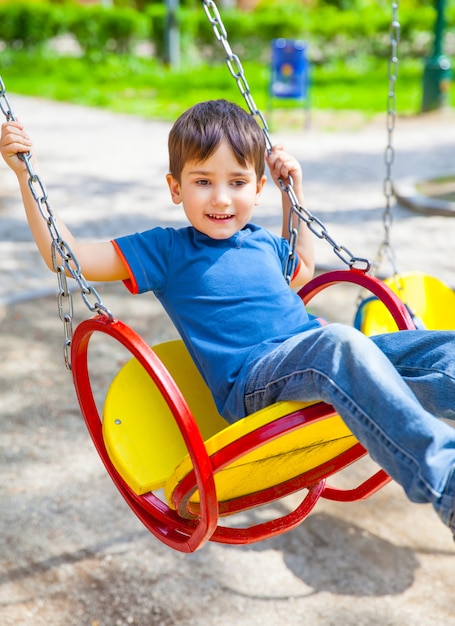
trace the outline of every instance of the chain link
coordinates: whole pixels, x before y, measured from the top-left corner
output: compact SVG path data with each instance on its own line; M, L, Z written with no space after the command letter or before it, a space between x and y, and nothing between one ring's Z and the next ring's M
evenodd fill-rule
M64 343L63 347L65 367L71 370L71 344L73 332L73 323L74 311L72 295L68 285L67 276L72 277L76 282L80 290L81 296L85 304L92 313L103 315L112 320L114 315L105 307L96 289L88 283L82 273L80 264L70 248L61 235L56 217L49 203L47 191L40 177L35 173L31 161L32 156L29 152L18 155L25 163L29 175L28 184L39 211L46 223L51 237L51 255L53 268L57 275L58 287L58 312L64 328ZM7 121L17 121L7 96L4 83L0 75L0 108Z
M12 121L16 121L13 111L6 93L5 85L0 75L0 108L2 112L5 117L7 122Z
M397 51L401 33L401 27L398 18L399 2L392 2L392 19L390 27L390 54L388 62L388 88L386 125L387 133L387 143L384 156L386 171L383 187L385 206L383 217L384 237L373 264L373 274L377 274L384 258L388 259L392 267L395 277L398 273L396 263L395 252L390 238L393 221L392 208L392 202L395 196L392 174L392 169L395 157L395 151L393 142L396 119L396 83L398 75L399 60Z
M292 278L291 273L294 266L296 244L300 225L302 220L313 234L329 243L337 257L351 268L355 268L367 273L370 268L370 261L364 258L356 257L344 246L339 245L330 235L324 224L307 209L300 205L293 189L292 178L287 185L280 179L281 190L287 194L291 205L289 219L289 236L290 250L284 272L286 280L289 284ZM235 80L250 112L255 118L265 135L267 150L270 151L273 145L271 139L267 123L263 115L257 107L251 92L239 57L233 53L228 41L228 35L217 7L213 0L202 0L206 15L211 25L216 38L222 46L226 54L226 62L232 76ZM293 224L295 214L298 218L297 227Z

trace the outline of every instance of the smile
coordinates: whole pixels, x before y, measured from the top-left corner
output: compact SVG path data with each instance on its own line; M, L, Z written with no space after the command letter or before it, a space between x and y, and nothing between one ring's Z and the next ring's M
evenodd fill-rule
M230 219L234 216L230 214L226 215L222 215L208 214L208 218L221 221L225 221Z

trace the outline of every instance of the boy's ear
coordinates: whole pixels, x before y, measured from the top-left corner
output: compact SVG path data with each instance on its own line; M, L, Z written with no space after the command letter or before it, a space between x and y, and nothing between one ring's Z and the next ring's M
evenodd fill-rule
M172 200L176 204L180 204L182 200L180 190L180 184L172 174L169 173L165 176L169 187Z
M267 179L267 178L264 174L258 182L257 181L257 185L256 198L255 205L258 205L260 202L260 196L264 186Z

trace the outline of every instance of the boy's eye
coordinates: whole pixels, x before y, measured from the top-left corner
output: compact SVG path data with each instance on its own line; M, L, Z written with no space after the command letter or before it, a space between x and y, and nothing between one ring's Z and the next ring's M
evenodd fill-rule
M209 181L206 179L198 179L197 181L196 179L196 184L202 186L204 186L209 185Z
M231 184L235 187L240 187L245 185L246 183L246 181L242 180L236 180Z

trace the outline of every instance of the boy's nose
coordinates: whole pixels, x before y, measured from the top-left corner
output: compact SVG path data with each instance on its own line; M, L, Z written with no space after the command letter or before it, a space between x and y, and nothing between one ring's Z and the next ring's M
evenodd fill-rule
M213 206L222 207L231 205L231 199L227 189L223 187L216 187L212 196L212 202Z

